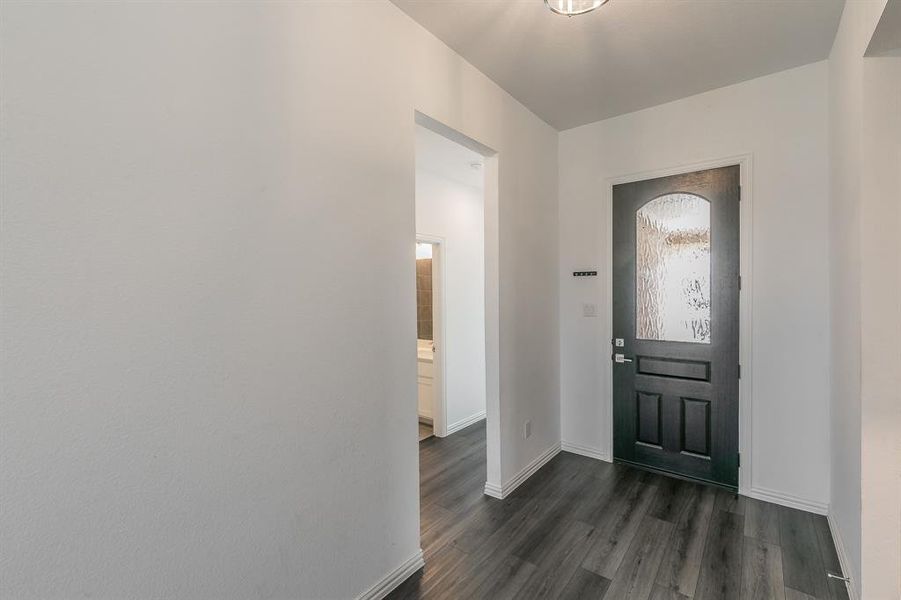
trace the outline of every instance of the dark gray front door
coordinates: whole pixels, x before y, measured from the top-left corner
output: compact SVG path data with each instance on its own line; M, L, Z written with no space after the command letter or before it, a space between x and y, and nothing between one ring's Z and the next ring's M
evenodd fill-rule
M614 456L616 460L734 488L738 485L739 213L740 188L738 165L613 186L613 330Z

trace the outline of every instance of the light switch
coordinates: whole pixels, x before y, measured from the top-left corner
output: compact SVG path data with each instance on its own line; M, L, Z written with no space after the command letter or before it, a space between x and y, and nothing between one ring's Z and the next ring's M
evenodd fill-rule
M583 317L597 317L597 305L593 303L583 303L582 307L583 309Z

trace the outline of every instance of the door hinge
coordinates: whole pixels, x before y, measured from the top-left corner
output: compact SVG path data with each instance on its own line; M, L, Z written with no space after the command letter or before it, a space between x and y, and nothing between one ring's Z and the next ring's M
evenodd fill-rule
M742 277L740 276L738 276L738 289L741 290L742 288Z
M741 366L742 365L738 364L738 379L741 379Z
M741 454L739 453L737 453L737 467L741 468Z

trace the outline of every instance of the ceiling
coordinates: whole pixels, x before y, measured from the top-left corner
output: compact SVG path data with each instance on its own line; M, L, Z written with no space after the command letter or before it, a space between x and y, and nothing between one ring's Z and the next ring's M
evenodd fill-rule
M484 185L484 175L482 169L484 160L481 155L451 140L420 125L416 125L416 168L428 171L471 187L482 189Z
M897 57L901 56L901 2L897 1L888 3L877 25L866 52L865 56L892 56Z
M829 53L843 8L844 0L612 0L590 14L569 18L551 13L540 0L392 0L397 6L473 64L549 124L561 130L648 107L826 58Z

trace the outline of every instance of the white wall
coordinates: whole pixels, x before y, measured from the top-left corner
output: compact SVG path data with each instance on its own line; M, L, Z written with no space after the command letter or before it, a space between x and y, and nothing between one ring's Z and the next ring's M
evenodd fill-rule
M486 408L484 259L484 206L482 190L432 172L417 164L416 177L416 233L437 236L443 238L444 266L444 309L445 333L443 348L445 362L446 418L448 429L453 429L462 422L484 415ZM469 170L469 165L459 165Z
M608 380L609 342L603 335L604 316L610 314L603 288L609 266L606 216L600 212L606 178L753 153L753 269L752 454L750 463L743 456L743 468L752 468L750 493L771 494L822 511L829 502L829 362L828 207L826 65L823 61L560 133L560 251L561 402L563 443L603 456L609 443L610 425L606 418L611 386ZM597 267L599 277L573 279L571 271ZM582 303L597 303L599 318L582 317Z
M861 253L861 472L862 591L865 598L901 598L901 234L901 82L901 58L865 58L863 72L864 104L862 130Z
M861 69L863 53L869 40L865 23L861 22L861 9L875 9L873 3L846 3L829 61L830 201L830 268L832 305L830 318L832 331L831 362L834 367L831 372L831 491L830 514L837 545L844 560L843 567L859 597L861 548L860 531L861 507L860 480L860 325L860 218L859 209L860 135L862 103ZM871 33L879 14L874 14L870 28Z
M0 68L2 72L0 270L3 285L0 429L0 529L3 548L0 596L12 598L131 597L230 598L353 598L417 553L419 547L414 304L414 109L418 109L498 151L497 239L493 240L500 298L498 436L503 462L488 474L504 481L559 439L557 268L557 133L389 3L1 3ZM535 427L529 441L516 435L527 417Z
M901 363L898 296L901 289L901 248L898 237L901 158L901 75L898 68L899 59L863 58L887 1L885 0L847 2L829 60L831 218L832 358L831 461L832 479L830 517L846 571L859 598L901 597L901 489L901 470L899 378Z

